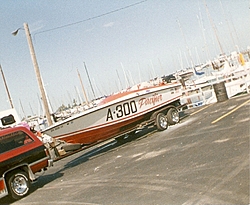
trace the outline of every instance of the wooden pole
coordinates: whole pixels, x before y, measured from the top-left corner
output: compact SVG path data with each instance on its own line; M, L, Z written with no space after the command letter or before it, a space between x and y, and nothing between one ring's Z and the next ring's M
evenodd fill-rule
M24 28L26 35L27 40L28 42L30 53L32 60L36 76L42 99L43 104L46 117L47 118L48 126L52 125L52 121L51 116L49 110L48 102L46 96L42 81L40 72L37 61L33 45L32 41L31 36L28 25L27 23L24 23Z

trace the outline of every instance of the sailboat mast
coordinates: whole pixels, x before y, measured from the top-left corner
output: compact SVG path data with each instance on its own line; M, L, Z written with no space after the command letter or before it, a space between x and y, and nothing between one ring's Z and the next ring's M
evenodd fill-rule
M23 114L24 114L24 118L26 118L26 114L25 114L23 106L21 100L19 99L20 104Z
M186 38L183 31L180 23L178 19L177 20L179 27L180 30L186 45L186 48L188 52L191 62L191 67L195 66L194 65L194 62L192 58L191 52L188 46Z
M88 98L87 97L86 92L84 88L82 80L79 72L77 68L78 75L81 85L84 96L86 104L87 104L88 107L89 105Z
M86 71L89 82L93 95L96 100L96 96L91 82L87 68L85 62L84 63L85 71Z
M206 9L209 19L210 22L215 34L217 42L218 42L220 50L221 53L224 54L221 43L220 42L218 34L216 28L212 19L207 5L205 0L204 1L204 2Z
M238 51L239 52L240 52L239 49L236 44L231 31L228 19L227 20L227 15L225 13L224 8L222 4L221 0L220 0L221 10L222 8L224 18L225 18L227 24L231 39L234 45ZM237 33L236 34L237 36Z
M78 87L75 86L76 93L78 97L79 102L82 103L83 103L83 101L81 97L79 92Z
M4 74L0 63L0 69L4 83L8 97L10 104L11 108L13 109L14 108L10 94L7 84Z
M204 27L202 20L202 17L201 12L199 7L199 17L197 14L197 17L200 27L204 41L205 45L205 49L207 53L207 59L210 59L210 55L211 56L209 51L207 42L204 30L205 30Z
M116 72L119 83L118 90L122 90L122 85L120 77L118 72L116 68Z
M121 61L121 66L124 74L125 80L125 84L126 82L125 88L128 88L130 85L129 81L127 76L123 65Z

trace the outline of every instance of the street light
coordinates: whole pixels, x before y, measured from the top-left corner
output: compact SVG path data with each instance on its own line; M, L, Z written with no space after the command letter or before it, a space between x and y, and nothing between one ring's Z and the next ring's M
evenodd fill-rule
M16 31L12 32L12 35L15 36L17 35L19 30L24 30L24 29L20 27L20 29L19 27Z
M24 23L24 28L26 35L27 40L30 52L30 53L34 68L37 80L41 95L47 121L49 126L52 125L52 121L51 116L49 110L48 102L46 96L42 81L40 72L37 61L33 45L32 41L31 36L28 25L27 23ZM23 28L18 28L16 31L12 32L12 35L16 36L19 30L23 30Z

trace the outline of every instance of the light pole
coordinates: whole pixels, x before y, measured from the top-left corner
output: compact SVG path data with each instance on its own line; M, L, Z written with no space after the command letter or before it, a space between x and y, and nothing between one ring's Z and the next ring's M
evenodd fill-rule
M52 125L52 121L51 116L49 110L48 102L46 96L42 81L40 72L37 61L33 45L32 41L31 36L28 25L27 23L24 23L24 28L26 35L27 40L30 52L31 57L33 64L36 76L41 95L44 108L46 117L47 118L48 126ZM18 31L22 28L20 28L11 34L16 35L17 35Z

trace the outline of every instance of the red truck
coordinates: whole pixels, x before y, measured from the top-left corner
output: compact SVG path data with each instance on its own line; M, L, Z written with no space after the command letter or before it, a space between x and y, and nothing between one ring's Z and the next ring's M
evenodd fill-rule
M22 126L10 128L0 129L0 199L8 195L13 199L17 200L25 196L29 193L31 182L37 179L35 173L48 169L46 168L53 165L53 161L50 156L48 150L38 137L26 128Z

